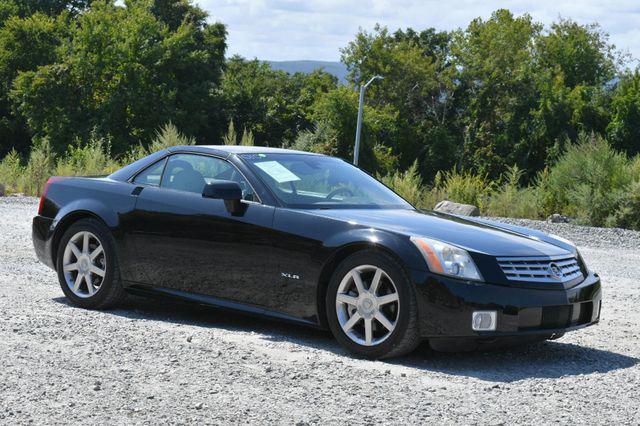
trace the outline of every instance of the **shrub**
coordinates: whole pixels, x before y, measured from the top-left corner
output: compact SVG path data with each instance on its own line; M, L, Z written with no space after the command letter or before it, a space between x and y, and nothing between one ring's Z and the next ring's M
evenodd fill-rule
M120 165L116 161L111 158L110 149L110 143L94 135L87 145L82 146L79 142L76 146L69 146L65 155L57 161L54 174L60 176L93 176L110 174L118 169Z
M475 175L469 172L459 172L455 169L445 172L439 185L433 185L437 189L441 189L447 199L455 202L474 205L482 208L485 199L490 193L492 188L492 184L485 175Z
M122 160L122 164L129 164L142 158L148 155L173 146L191 145L195 145L195 139L186 136L179 132L176 126L169 122L160 128L151 142L146 148L142 145L134 146Z
M570 147L554 166L550 170L547 185L548 193L552 200L551 207L557 212L576 217L582 222L598 226L602 226L607 218L616 210L624 195L625 188L632 182L629 163L626 156L612 149L606 141L600 138L589 141L583 135L581 143Z
M18 189L23 171L19 155L15 150L11 150L0 163L0 184L5 185L6 192L13 192L18 191Z
M501 186L492 193L486 202L484 213L490 216L511 217L537 219L542 216L542 209L540 205L538 192L536 187L520 187L520 181L525 173L514 164L503 176Z
M243 131L243 133L240 141L240 145L243 146L255 146L255 142L254 138L253 133L251 130L247 131L246 127Z
M224 145L237 145L237 133L236 133L234 124L233 120L230 120L229 123L227 133L222 137L222 141Z
M378 179L415 207L417 208L421 208L425 207L424 195L427 191L423 184L418 171L417 161L415 162L404 172L397 171L382 177L378 176Z
M607 226L616 227L639 230L640 232L640 180L639 180L632 183L621 200L620 205L617 211L607 218L606 224Z
M170 122L160 128L160 130L156 132L156 135L150 144L147 148L147 152L150 154L172 146L191 145L195 145L195 139L188 137L181 133L179 131L175 125Z
M631 177L634 181L640 181L640 155L636 155L632 160L629 166L629 173Z
M20 180L19 185L19 191L29 195L37 196L41 194L45 184L48 179L53 173L55 161L55 155L52 150L48 139L43 139L33 145L28 161Z
M326 154L327 155L337 155L337 150L335 150L336 140L338 136L337 133L327 122L322 121L317 123L313 130L302 130L299 134L291 148L296 150Z

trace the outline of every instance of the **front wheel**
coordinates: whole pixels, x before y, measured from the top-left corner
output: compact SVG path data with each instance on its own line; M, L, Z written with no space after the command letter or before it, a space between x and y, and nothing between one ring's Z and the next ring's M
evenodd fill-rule
M356 354L370 358L389 358L403 355L412 351L420 342L415 291L403 268L389 255L375 251L366 251L352 254L340 264L334 273L328 288L326 302L328 323L333 334L342 345Z
M57 271L60 285L66 297L76 305L84 308L97 309L113 307L124 298L125 294L120 281L114 240L106 226L94 219L82 219L69 227L62 237L57 252Z

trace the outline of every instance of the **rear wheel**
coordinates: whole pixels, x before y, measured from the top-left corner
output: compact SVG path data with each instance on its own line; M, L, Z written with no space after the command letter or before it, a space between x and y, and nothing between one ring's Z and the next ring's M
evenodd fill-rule
M398 263L392 258L384 253L372 251L365 251L351 255L340 264L334 273L327 292L326 301L328 322L332 332L338 341L348 349L362 356L373 358L386 358L404 355L414 349L420 343L415 292L406 274Z
M57 253L57 270L60 285L66 297L76 305L86 308L96 309L112 307L123 299L125 294L120 282L118 265L115 250L115 242L108 229L100 222L94 219L82 219L70 226L61 238Z

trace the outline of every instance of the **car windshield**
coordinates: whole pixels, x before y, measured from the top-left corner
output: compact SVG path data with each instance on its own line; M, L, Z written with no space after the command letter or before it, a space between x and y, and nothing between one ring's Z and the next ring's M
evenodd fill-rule
M358 208L381 209L413 209L410 204L375 179L359 169L337 158L307 154L266 153L262 154L244 154L240 156L254 171L284 205L293 208Z

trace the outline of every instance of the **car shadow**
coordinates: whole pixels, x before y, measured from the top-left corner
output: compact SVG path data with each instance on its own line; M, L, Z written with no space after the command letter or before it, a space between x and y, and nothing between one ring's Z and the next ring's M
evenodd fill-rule
M456 376L472 377L486 381L508 383L531 378L554 378L608 372L632 367L639 363L640 359L606 350L557 341L547 341L497 350L450 353L433 351L425 341L411 355L382 362L428 372L434 372ZM102 312L131 319L141 319L243 332L251 331L261 334L265 340L273 342L289 342L331 352L341 356L354 357L334 340L330 332L301 325L184 302L152 298L130 297L120 308ZM53 301L75 308L65 297L57 297Z
M432 351L426 344L421 345L415 352L401 360L399 364L418 369L458 376L468 376L487 381L507 383L532 378L546 379L608 372L632 367L639 363L640 359L606 350L557 341L546 341L502 349L480 352L471 352L449 353Z

